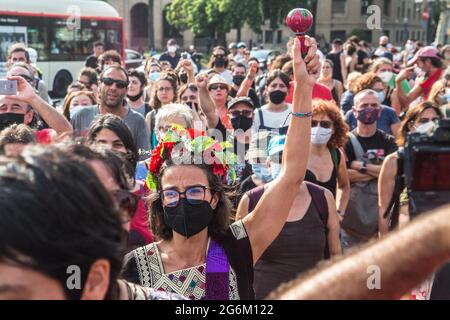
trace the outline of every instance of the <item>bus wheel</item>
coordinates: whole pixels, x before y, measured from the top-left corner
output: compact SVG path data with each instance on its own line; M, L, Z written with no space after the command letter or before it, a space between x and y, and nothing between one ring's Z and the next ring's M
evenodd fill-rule
M66 96L68 86L72 83L73 79L71 75L68 71L64 70L63 71L59 71L56 75L54 79L53 88L53 94L55 97L62 98Z

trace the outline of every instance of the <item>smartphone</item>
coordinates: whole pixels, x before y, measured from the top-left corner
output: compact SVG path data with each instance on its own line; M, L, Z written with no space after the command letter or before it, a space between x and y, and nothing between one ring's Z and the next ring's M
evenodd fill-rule
M0 79L0 95L16 95L17 93L17 81L15 80Z
M188 53L184 52L181 54L181 58L184 59L188 59L189 58Z

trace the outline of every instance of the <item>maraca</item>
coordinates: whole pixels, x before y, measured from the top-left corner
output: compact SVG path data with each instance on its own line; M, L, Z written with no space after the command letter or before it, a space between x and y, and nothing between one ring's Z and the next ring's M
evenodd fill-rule
M302 57L304 58L308 52L308 48L305 44L305 33L309 30L313 23L313 16L309 10L302 8L297 8L290 11L286 17L286 23L289 28L295 33L301 44L301 49Z

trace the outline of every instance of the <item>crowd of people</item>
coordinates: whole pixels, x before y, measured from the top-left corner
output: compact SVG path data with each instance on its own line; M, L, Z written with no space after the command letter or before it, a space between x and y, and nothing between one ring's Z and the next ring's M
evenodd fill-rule
M299 39L290 39L286 52L270 58L265 69L252 57L243 42L214 48L207 67L203 68L193 47L181 55L176 40L168 40L167 51L158 59L149 57L142 68L126 70L120 53L104 50L101 42L93 43L93 53L68 89L62 106L57 108L49 104L48 93L36 66L30 62L29 49L18 43L9 47L7 79L17 81L17 94L0 96L0 256L0 298L91 299L265 299L284 283L306 275L325 262L344 261L348 251L363 253L369 242L377 242L397 229L408 228L410 203L404 184L400 183L404 168L398 160L410 132L431 132L439 120L450 116L450 45L434 47L409 39L400 53L383 35L376 49L352 35L345 41L333 39L329 53L319 53L315 39L306 36L307 55L302 58ZM404 286L402 294L411 299L430 299L434 287L450 282L446 273L423 274L429 279L418 278ZM79 286L67 286L68 269L75 266L80 270ZM302 297L298 292L292 296L279 289L273 297ZM386 246L384 238L378 247ZM322 297L330 297L325 289ZM312 297L320 298L319 290Z

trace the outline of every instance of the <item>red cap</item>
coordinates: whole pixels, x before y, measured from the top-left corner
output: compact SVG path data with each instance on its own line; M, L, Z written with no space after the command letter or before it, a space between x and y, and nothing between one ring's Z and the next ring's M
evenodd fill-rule
M419 58L440 58L438 54L439 52L437 49L431 46L426 46L417 51L414 57L408 61L407 65L410 66L414 65L418 59Z

